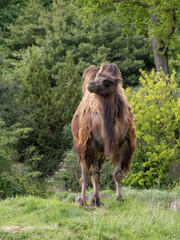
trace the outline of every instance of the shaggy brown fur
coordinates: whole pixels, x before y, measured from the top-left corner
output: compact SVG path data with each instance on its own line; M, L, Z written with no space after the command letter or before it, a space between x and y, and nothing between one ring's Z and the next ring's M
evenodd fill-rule
M84 83L82 89L84 95L74 115L72 122L72 131L74 139L74 146L80 161L82 170L82 176L80 180L82 187L81 205L87 205L85 197L85 191L87 183L87 179L86 174L89 169L92 169L92 180L94 188L94 193L92 201L92 205L100 206L99 193L100 171L102 163L108 158L112 156L112 160L115 165L114 179L116 184L117 200L123 200L120 191L120 184L122 175L122 171L126 173L129 169L132 155L135 150L135 142L136 136L133 117L130 106L125 96L122 86L122 76L120 71L115 64L102 63L100 69L93 65L92 65L84 71L83 76Z

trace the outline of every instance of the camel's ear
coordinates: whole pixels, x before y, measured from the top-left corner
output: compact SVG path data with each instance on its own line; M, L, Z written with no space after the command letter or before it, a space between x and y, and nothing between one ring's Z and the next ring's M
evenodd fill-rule
M115 78L115 83L116 85L120 83L122 86L123 84L123 79L121 78L117 78L116 80Z
M90 65L89 67L85 69L83 73L82 78L84 80L87 78L92 78L90 79L95 78L96 73L99 71L99 67L98 69L95 65Z

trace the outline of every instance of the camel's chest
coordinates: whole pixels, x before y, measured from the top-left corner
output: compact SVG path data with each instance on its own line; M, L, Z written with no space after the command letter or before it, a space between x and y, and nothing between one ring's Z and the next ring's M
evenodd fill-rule
M100 146L98 147L103 146L103 126L101 116L100 117L99 113L93 113L91 114L92 120L92 124L91 139L92 145L97 145Z
M92 146L99 149L104 147L105 137L103 126L103 121L99 113L93 113L91 114L92 122L91 140L91 142ZM117 122L114 123L113 131L114 137L120 141L123 136L127 133L126 128L122 128L121 124Z

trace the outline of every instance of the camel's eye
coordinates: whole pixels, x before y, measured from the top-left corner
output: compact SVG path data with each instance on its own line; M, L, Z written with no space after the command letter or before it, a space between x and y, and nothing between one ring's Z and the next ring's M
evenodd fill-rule
M103 81L103 83L105 87L109 87L112 83L112 82L106 79L106 80Z

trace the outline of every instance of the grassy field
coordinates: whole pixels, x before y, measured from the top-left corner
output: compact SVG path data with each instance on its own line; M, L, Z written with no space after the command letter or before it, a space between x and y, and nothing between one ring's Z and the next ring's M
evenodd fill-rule
M71 202L75 196L71 194L58 194L48 199L43 199L31 196L23 197L10 198L0 201L0 239L6 240L11 239L48 239L57 240L55 239L74 240L98 239L107 240L141 240L145 239L160 240L180 240L180 214L176 213L169 209L169 204L171 200L180 199L180 188L169 193L165 191L151 190L135 190L127 188L123 188L124 202L116 202L114 194L110 191L105 192L113 195L111 199L101 199L104 204L101 208L90 207L86 208L80 207L77 203L60 201L64 197Z

